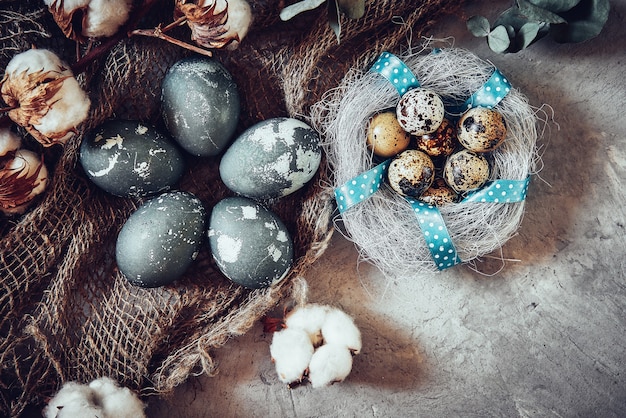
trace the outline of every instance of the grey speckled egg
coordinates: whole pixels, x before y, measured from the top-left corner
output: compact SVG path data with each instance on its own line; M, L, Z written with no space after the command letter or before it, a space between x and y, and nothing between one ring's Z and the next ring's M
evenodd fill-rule
M442 100L439 95L429 89L421 88L415 88L405 93L399 101L396 107L396 114L399 124L409 133L417 136L432 133L439 127L444 117L444 105Z
M166 285L179 278L196 258L200 247L204 240L206 212L200 200L188 192L177 191L164 193L147 201L131 214L119 233L116 244L116 259L119 270L132 284L144 287L156 287Z
M457 202L458 194L450 187L449 187L443 178L436 178L428 189L420 196L420 200L428 204L435 206L441 206Z
M219 168L221 179L229 189L241 195L257 199L266 199L283 197L303 187L314 175L319 167L321 159L321 150L317 132L304 122L291 118L273 118L258 123L244 131L233 143L222 157Z
M506 136L507 130L504 118L499 112L491 109L480 107L476 107L468 110L462 115L458 123L457 134L459 142L466 148L475 152L486 152L493 151L502 144Z
M451 188L460 193L478 189L484 185L488 179L490 174L490 168L487 159L481 154L465 149L454 153L446 159L443 174L445 180Z
M387 175L390 186L401 195L409 197L419 198L421 194L431 186L434 178L435 168L433 162L429 156L423 152L418 150L406 150L393 159L388 169Z
M213 257L222 273L233 282L248 288L261 288L269 286L278 282L284 278L290 270L293 260L293 245L291 237L282 221L272 212L260 204L250 199L243 197L230 197L222 200L215 205L211 213L208 234L209 243Z
M177 146L165 135L152 126L138 121L111 120L105 122L87 134L81 143L80 152L80 162L89 179L98 186L109 193L120 196L146 196L167 190L177 183L184 171L184 160Z
M238 122L240 111L240 99L237 87L231 75L224 66L214 59L206 57L189 57L178 62L169 69L162 84L162 115L166 125L173 138L189 153L196 156L213 156L219 154L230 143Z

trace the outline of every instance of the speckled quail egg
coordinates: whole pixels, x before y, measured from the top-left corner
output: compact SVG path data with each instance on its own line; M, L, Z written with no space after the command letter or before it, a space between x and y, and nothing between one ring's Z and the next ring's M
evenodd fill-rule
M370 120L367 132L367 145L375 155L386 158L394 156L407 149L411 139L410 134L402 128L398 122L396 115L394 111L385 111L380 113L375 114Z
M390 164L387 175L390 187L402 196L418 198L433 182L435 170L434 164L430 157L422 151L416 150L406 150L396 157Z
M483 155L466 149L454 153L447 158L444 168L443 173L444 178L448 185L458 193L461 193L473 190L478 189L484 185L488 179L490 174L490 168L489 163Z
M409 133L416 136L422 135L434 132L440 125L444 117L444 105L442 100L439 95L431 90L423 88L415 88L405 93L399 101L396 107L396 114L399 124Z
M462 115L458 123L457 134L459 142L466 148L475 152L489 152L494 150L501 145L506 136L507 130L506 124L502 114L492 109L480 107L476 107L468 110Z
M434 157L450 155L456 148L458 144L456 137L456 128L447 119L443 119L439 127L434 132L416 137L416 147L429 155Z
M420 200L428 204L435 206L442 206L448 204L457 202L458 195L445 181L443 178L438 177L434 180L432 185L421 195Z

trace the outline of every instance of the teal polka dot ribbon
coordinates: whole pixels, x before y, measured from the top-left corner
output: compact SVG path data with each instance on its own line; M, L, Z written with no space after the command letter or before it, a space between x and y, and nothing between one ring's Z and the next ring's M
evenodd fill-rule
M470 193L464 198L462 202L491 203L517 203L525 200L530 179L528 176L525 180L495 180L486 184L483 188Z
M342 213L359 203L369 198L378 191L384 180L389 165L391 160L387 160L382 163L352 179L348 181L334 190L339 212Z
M414 211L433 260L439 271L463 263L453 243L440 211L437 207L411 198L405 198ZM389 159L334 189L339 212L343 213L359 203L369 198L379 190L385 178L391 159ZM490 182L482 188L467 195L461 202L488 203L516 203L525 200L530 178L523 180L497 180ZM416 77L403 61L389 52L384 52L369 70L380 74L393 85L401 96L409 90L421 86ZM493 108L510 92L511 85L498 69L494 69L492 74L482 87L466 100L460 108L461 112L470 108L479 106Z
M417 218L431 256L438 269L441 270L451 267L462 262L452 241L443 219L441 213L437 207L425 203L411 198L405 199L410 203Z
M510 92L511 86L507 78L495 67L489 79L483 84L483 86L467 99L463 106L465 110L475 107L480 107L493 108Z
M387 79L392 86L395 87L399 94L402 95L412 88L420 87L420 83L412 72L402 60L396 56L388 52L383 52L379 57L372 67L370 71L380 74Z

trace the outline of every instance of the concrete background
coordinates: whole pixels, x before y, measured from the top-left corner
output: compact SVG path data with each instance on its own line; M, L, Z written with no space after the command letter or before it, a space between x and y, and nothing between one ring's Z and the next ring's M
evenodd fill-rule
M478 13L492 20L511 4L510 0L468 4L462 16L454 16L440 22L431 34L437 38L453 36L455 46L469 49L482 58L493 62L529 99L533 106L549 105L555 112L540 143L544 168L531 182L524 219L518 235L505 244L501 252L506 262L490 257L478 265L483 275L463 266L426 276L386 278L374 266L359 262L355 246L337 233L325 255L307 275L311 301L336 305L353 316L363 335L364 350L355 359L351 375L342 383L318 390L304 385L290 390L278 380L269 355L270 334L264 334L261 324L214 353L220 365L218 376L192 378L167 400L152 399L147 412L149 417L313 417L498 416L613 417L626 416L626 191L626 81L626 1L613 1L609 21L600 36L584 44L559 45L546 38L517 54L499 55L489 50L485 40L472 37L465 28L465 18Z

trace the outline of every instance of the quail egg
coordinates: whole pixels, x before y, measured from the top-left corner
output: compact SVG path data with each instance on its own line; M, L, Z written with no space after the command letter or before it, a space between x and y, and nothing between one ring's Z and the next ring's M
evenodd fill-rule
M443 119L439 127L432 133L421 135L416 138L416 144L417 148L425 152L429 155L434 157L450 155L456 148L458 144L456 137L456 128L447 119Z
M428 204L435 206L442 206L448 204L457 202L458 195L445 181L443 178L439 177L434 180L432 185L421 195L420 200Z
M418 198L433 183L435 169L434 164L430 157L422 151L416 150L406 150L396 157L390 164L387 175L390 187L402 196Z
M488 179L490 174L490 168L489 163L484 155L465 149L452 154L446 161L443 172L444 178L448 185L458 193L461 193L473 190L478 189L484 185Z
M407 149L411 138L409 133L402 128L398 122L395 112L391 111L384 111L375 115L371 118L367 132L367 144L374 154L381 157L392 157Z
M461 117L458 123L457 134L459 142L466 148L475 152L489 152L494 150L502 144L506 136L507 130L506 124L502 114L492 109L480 107L468 109Z
M439 95L431 90L423 88L416 88L406 92L399 101L396 107L396 113L399 124L409 133L416 136L432 133L439 127L444 117L444 105L442 100Z

